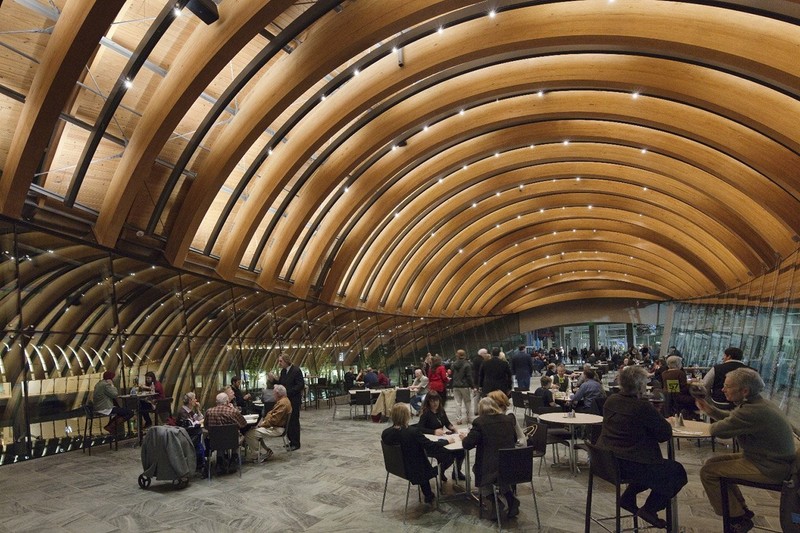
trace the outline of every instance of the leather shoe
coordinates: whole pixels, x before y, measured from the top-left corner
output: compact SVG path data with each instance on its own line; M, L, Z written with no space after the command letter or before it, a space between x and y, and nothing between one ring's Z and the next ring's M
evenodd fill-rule
M456 475L458 480L466 480L466 476L461 471L457 471L457 473Z
M300 449L301 446L300 445L291 444L288 448L290 451L294 451Z
M658 517L657 513L655 513L645 508L639 508L637 512L637 516L650 524L655 527L661 529L666 529L666 521Z
M727 533L745 533L751 530L754 526L753 521L745 515L731 519L731 524L730 529Z

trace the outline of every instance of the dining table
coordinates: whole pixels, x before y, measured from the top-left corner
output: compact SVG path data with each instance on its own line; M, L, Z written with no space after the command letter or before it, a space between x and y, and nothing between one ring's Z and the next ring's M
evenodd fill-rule
M555 412L553 413L544 413L539 415L540 420L553 424L559 424L568 426L570 431L569 465L574 476L579 472L577 462L576 439L576 428L580 426L602 424L603 418L602 416L586 413L581 413Z
M441 436L430 434L424 434L428 439L435 442L442 438L450 437L454 437L454 441L443 448L454 453L464 450L465 454L464 469L465 479L464 494L454 494L453 496L458 498L465 497L468 499L472 498L477 500L477 498L472 492L471 478L472 474L470 467L470 450L463 449L462 433L465 437L468 432L468 426L455 426L457 430L454 434Z
M672 436L668 442L668 457L671 461L675 459L675 443L681 439L703 439L712 438L711 431L711 423L701 421L685 420L681 423L676 417L671 417L670 420L672 427ZM678 533L680 530L679 523L677 494L671 501L671 515L668 521L668 533Z
M141 410L141 401L147 401L157 396L157 392L143 392L143 393L120 395L116 397L123 402L123 406L133 410L137 419L136 428L137 426L137 438L138 446L141 446L143 438Z

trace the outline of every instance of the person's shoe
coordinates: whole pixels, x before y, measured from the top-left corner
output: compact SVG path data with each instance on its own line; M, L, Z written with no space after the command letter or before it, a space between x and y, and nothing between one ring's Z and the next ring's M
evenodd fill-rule
M267 461L273 457L274 453L271 449L267 447L262 456L259 462L262 463L266 461Z
M751 530L754 526L752 519L748 518L746 514L739 517L731 518L730 526L730 530L724 533L745 533Z
M508 512L507 514L508 518L512 518L516 517L519 513L520 501L515 496L511 495L508 499Z
M431 504L434 502L435 498L435 494L431 493L429 496L427 495L424 496L424 502L427 504Z
M442 471L440 478L443 483L447 481L447 477L445 473L443 472Z
M461 418L460 418L456 420L456 425L461 425L463 421Z
M456 476L458 480L466 480L466 477L463 472L459 471L458 470Z
M636 496L625 493L624 492L620 498L620 507L626 511L630 512L631 514L636 515L639 508L638 507L636 501Z
M651 511L643 507L638 509L637 516L653 526L660 529L666 529L666 521L658 517L658 514Z
M754 518L755 514L755 513L748 508L744 506L744 512L742 516L747 519L753 520L752 519Z
M299 449L300 449L301 446L298 444L290 444L288 448L291 451L295 451Z

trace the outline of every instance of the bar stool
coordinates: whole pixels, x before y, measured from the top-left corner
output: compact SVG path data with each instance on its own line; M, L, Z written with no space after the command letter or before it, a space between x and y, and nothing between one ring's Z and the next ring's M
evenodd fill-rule
M623 530L621 526L621 485L627 485L632 481L622 477L617 459L611 451L586 443L585 445L589 455L590 464L585 515L585 533L590 533L592 520L608 531L613 531L604 526L603 521L615 519L615 532L628 531L639 531L637 514L632 514L634 527ZM594 476L597 476L615 486L615 517L594 518L591 514L592 491ZM671 509L667 508L667 515L669 518Z
M85 419L84 424L82 453L86 453L87 447L91 457L92 432L94 419L108 417L110 422L113 416L95 412L93 406L93 402L89 401L83 406ZM116 434L112 434L109 443L109 449L111 449L113 444L118 451L118 439Z
M746 486L773 491L782 492L785 484L781 483L776 484L772 483L757 482L738 478L728 477L720 477L721 500L723 513L723 531L730 531L731 526L730 521L729 485L737 485ZM780 533L780 531L762 527L759 526L759 529Z

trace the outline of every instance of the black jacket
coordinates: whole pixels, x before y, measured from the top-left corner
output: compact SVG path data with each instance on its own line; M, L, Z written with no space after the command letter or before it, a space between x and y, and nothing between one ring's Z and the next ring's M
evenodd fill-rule
M284 369L282 369L277 383L283 385L287 391L287 396L292 404L296 404L302 401L302 396L305 385L303 374L299 367L292 365Z
M437 453L447 444L446 440L431 441L415 426L409 426L405 428L390 427L384 430L381 438L384 443L390 445L400 445L403 453L404 463L407 475L412 484L418 485L436 476L436 469L432 467L426 455L426 451L433 455Z
M513 414L505 415L500 414L496 415L482 415L473 420L471 430L462 442L464 449L469 450L477 447L477 451L473 469L477 487L493 483L497 480L499 463L498 458L498 450L504 448L514 448L517 439L515 430L516 420Z
M619 393L610 395L603 405L603 425L597 445L612 450L617 457L638 463L653 464L662 463L663 457L659 443L667 441L673 433L670 425L648 400Z
M490 391L499 390L508 393L512 387L512 376L510 367L507 362L502 360L498 357L494 357L484 362L480 370L480 380L481 394L485 397Z

